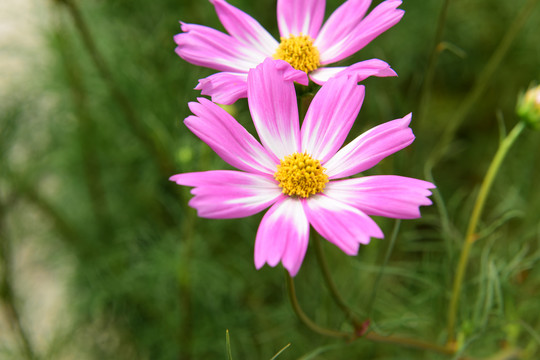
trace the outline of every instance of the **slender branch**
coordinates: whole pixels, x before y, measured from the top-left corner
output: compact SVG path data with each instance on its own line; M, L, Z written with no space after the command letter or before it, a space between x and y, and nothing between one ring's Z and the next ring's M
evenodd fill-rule
M313 241L316 254L320 267L323 277L333 299L338 306L344 313L351 322L356 330L360 330L363 326L363 325L356 317L353 311L351 310L342 297L337 287L330 274L330 273L324 252L322 248L322 244L319 233L314 232L313 236Z
M287 271L285 271L285 274L288 292L289 298L294 311L300 320L304 324L313 331L322 335L332 337L342 338L347 339L351 339L355 335L344 332L332 330L321 327L314 322L304 313L299 304L296 294L295 288L294 281Z
M80 68L77 67L77 63L70 57L69 44L62 36L58 36L59 46L59 53L63 63L63 68L67 77L70 88L78 125L77 130L81 152L83 169L85 174L84 179L87 186L90 201L90 205L97 224L97 229L102 239L111 234L114 230L110 223L110 218L102 178L102 173L97 154L98 153L95 140L95 121L90 115L92 112L88 110L88 101L80 74L81 74Z
M376 296L377 292L378 286L382 277L384 269L388 262L394 247L397 236L400 227L401 221L400 219L396 219L389 244L386 252L384 260L380 268L380 270L375 281L374 289L372 291L370 299L366 308L368 316L370 316Z
M432 84L438 57L441 51L439 45L441 42L449 6L450 0L444 0L439 16L436 32L433 45L428 59L428 63L425 77L419 99L419 108L418 125L423 124L428 112L428 106L430 98L431 88Z
M456 353L456 349L450 346L442 346L428 342L420 340L410 338L391 336L386 336L380 335L374 332L369 332L363 337L371 341L400 345L407 347L419 349L428 350L439 353L452 355Z
M341 338L348 341L353 341L357 339L364 339L376 342L380 342L399 345L419 349L432 351L445 354L455 354L455 349L450 346L441 346L427 342L410 338L402 337L380 335L372 331L363 336L359 336L355 333L350 333L328 329L319 326L308 317L301 308L297 298L293 279L289 275L285 270L285 275L288 289L289 299L295 313L303 324L315 332L328 337Z
M0 299L3 304L8 322L11 326L13 330L17 335L22 345L22 350L27 360L32 360L37 359L36 355L27 333L21 322L21 317L17 308L13 285L13 281L11 261L11 245L3 228L4 226L4 204L0 203L0 273L2 276L0 279Z
M192 289L192 271L191 267L193 252L193 238L195 230L195 226L197 218L194 211L193 212L190 208L184 216L184 220L182 224L182 232L181 236L184 246L182 256L180 260L180 270L178 273L178 298L180 307L182 310L180 321L180 331L178 340L183 352L180 356L179 360L188 360L192 358L193 330L195 321L193 312Z
M526 125L523 121L520 121L503 141L500 145L489 167L485 177L482 183L477 197L474 206L468 226L463 247L457 267L448 313L447 331L448 335L448 344L455 342L455 326L457 311L463 280L467 266L470 252L472 245L477 238L476 228L483 211L484 205L494 179L506 155L511 147L524 129Z
M115 80L103 55L99 50L88 26L75 0L56 0L67 9L79 34L83 44L93 63L115 102L124 115L124 119L132 133L146 149L148 154L152 155L155 163L164 177L168 177L175 172L172 158L162 143L154 139L150 130L144 123L133 107L131 102ZM80 79L76 78L78 74L69 74L69 80L79 93L74 95L75 104L79 107L79 119L84 127L88 129L95 125L90 117L86 113L82 107L85 94ZM175 226L176 219L167 206L158 207L160 217L165 221L168 226ZM93 188L88 189L97 194L104 191L98 189L99 174L95 171L87 175L89 183ZM92 200L95 204L94 208L106 209L106 199L92 196ZM184 196L174 186L164 186L165 191L175 196ZM86 158L91 161L94 157L94 170L98 170L97 158L90 152ZM107 216L100 215L105 229L110 226ZM73 64L66 64L72 67L67 66L67 72L73 69ZM83 138L82 147L88 141ZM70 59L65 59L66 62L74 62ZM104 210L97 213L104 214ZM65 58L66 54L60 54ZM83 127L82 132L87 131Z
M165 175L170 175L173 171L173 167L170 159L167 154L158 143L154 141L142 124L126 95L122 91L115 81L109 68L104 58L98 49L89 29L79 9L74 0L56 0L67 8L79 33L84 45L100 75L104 81L113 97L124 113L126 121L128 125L133 133L156 159L162 171Z
M36 188L27 183L26 179L27 177L11 173L7 168L3 168L5 178L12 187L14 192L23 199L27 200L38 208L46 216L51 220L61 236L69 246L73 246L79 237L77 229L70 223L64 217Z
M513 23L509 26L507 31L478 78L474 86L467 96L465 100L457 110L452 118L447 121L447 125L437 147L437 150L432 153L433 165L437 162L436 160L443 156L448 146L452 140L457 130L475 104L484 92L493 75L503 60L515 38L526 22L539 2L538 0L528 0L519 13L515 18Z

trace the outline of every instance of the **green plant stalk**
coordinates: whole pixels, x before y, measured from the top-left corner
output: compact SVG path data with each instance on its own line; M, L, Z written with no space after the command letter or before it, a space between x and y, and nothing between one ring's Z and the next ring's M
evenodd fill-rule
M30 177L26 174L15 174L10 172L7 168L3 168L4 176L10 186L17 197L27 201L32 204L51 221L61 237L70 248L76 247L76 244L80 235L76 227L71 224L65 216L60 212L37 190L36 186L33 186L26 181Z
M320 266L319 266L326 284L334 301L352 323L355 329L362 329L362 324L358 320L353 312L346 303L342 297L336 285L331 276L325 256L322 248L322 244L319 233L314 232L314 235L312 236L317 259Z
M289 347L290 347L291 343L288 344L282 348L279 352L275 355L269 360L274 360L278 358L280 355L281 354Z
M229 331L227 328L226 333L226 343L227 359L229 360L233 360L232 355L230 341Z
M333 330L321 327L311 320L304 312L300 306L295 291L294 281L287 271L285 271L285 275L288 289L289 299L295 313L301 322L313 331L324 336L339 338L349 341L352 341L363 338L372 341L399 345L412 348L431 351L446 354L455 354L455 349L449 346L442 346L420 340L403 337L381 335L371 331L361 337L356 334Z
M429 56L427 69L425 75L425 79L421 91L418 109L419 114L417 124L419 126L423 124L428 112L428 107L433 80L438 57L441 51L439 45L441 42L449 6L450 0L444 0L439 16L434 42Z
M188 360L192 358L193 329L194 325L192 292L191 261L193 253L193 242L196 220L195 212L188 209L182 224L182 238L185 245L183 255L179 261L178 276L178 295L179 305L183 312L180 321L180 335L178 339L182 349L184 349L183 360ZM229 334L227 329L227 339L229 339Z
M167 176L173 173L174 169L172 162L166 151L159 143L155 142L148 131L142 124L131 104L128 98L122 91L115 81L111 71L105 59L99 51L87 24L74 0L56 0L61 4L66 7L82 40L85 47L101 77L105 83L116 102L124 113L127 124L132 132L154 157L162 173Z
M369 332L363 337L366 339L371 341L391 344L400 345L405 347L426 350L444 354L452 355L456 353L456 351L453 347L449 346L442 346L428 342L420 340L402 337L392 336L385 336L378 334L374 332Z
M27 360L35 360L37 357L29 338L28 334L21 321L21 317L17 307L13 284L14 280L11 261L12 257L11 244L4 230L4 211L6 207L3 203L0 203L0 273L2 276L0 279L0 302L3 306L8 322L13 330L17 334L22 346L22 351Z
M448 344L454 343L455 339L455 327L457 311L463 280L467 266L470 252L472 245L477 238L476 231L477 225L482 213L486 199L488 195L496 175L505 157L509 150L526 126L526 124L521 120L501 143L490 165L483 181L476 199L466 233L465 240L458 263L454 280L448 312L447 328L448 338Z
M378 288L383 275L384 270L389 260L393 250L398 235L401 222L401 219L396 219L394 225L392 233L384 259L376 278L372 292L367 307L366 306L368 317L369 317L372 311L373 307L376 297Z
M184 351L182 360L188 360L192 358L193 331L194 324L192 290L192 262L195 231L197 222L196 212L188 206L184 207L185 213L181 228L181 238L183 239L184 251L179 262L178 275L178 282L179 290L178 295L179 305L183 312L180 321L180 330L179 343ZM209 161L210 149L201 143L200 152L200 158L197 171L209 168ZM182 198L187 191L184 188L180 193ZM186 199L183 203L187 203Z
M538 0L528 0L516 17L510 26L478 78L473 88L468 94L465 100L447 123L448 124L443 133L436 151L432 153L430 158L434 164L443 156L447 148L459 127L475 104L484 92L493 75L501 63L519 32L533 12L534 8L540 3Z
M78 125L77 130L81 152L82 162L90 203L99 233L101 238L105 238L115 230L110 224L110 218L104 189L102 179L102 172L97 155L97 151L95 141L90 140L95 136L95 122L88 108L88 99L84 89L83 81L80 75L82 73L76 62L70 57L69 44L59 33L58 37L59 45L59 53L63 63L62 67L65 71L71 92L73 103Z
M296 294L295 287L293 278L285 270L285 274L289 298L290 302L295 313L303 324L304 324L313 331L322 335L330 337L339 338L349 339L353 338L353 335L345 332L337 331L321 327L311 320L304 312L300 306Z
M98 48L90 29L81 12L75 0L55 0L67 9L85 48L104 83L109 92L123 114L128 128L134 136L144 146L147 151L153 158L161 174L166 178L177 172L172 157L161 142L155 140L150 130L138 115L132 103L120 87L115 79L105 58ZM164 206L159 209L165 222L170 226L174 226L176 222L174 215ZM177 196L183 194L174 189L171 185L164 188L171 196ZM93 175L94 178L98 175Z

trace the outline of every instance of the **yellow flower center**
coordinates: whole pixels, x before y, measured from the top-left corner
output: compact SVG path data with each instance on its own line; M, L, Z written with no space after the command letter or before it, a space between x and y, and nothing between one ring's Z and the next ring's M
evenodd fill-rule
M307 35L300 34L299 36L294 36L292 35L288 38L281 37L281 42L276 52L273 56L274 59L278 59L286 61L296 69L307 73L318 68L320 64L319 59L320 58L318 49L313 44L313 39Z
M292 196L297 196L305 198L323 191L328 180L328 176L324 172L326 169L322 167L319 160L316 160L306 153L294 153L291 155L285 156L284 160L280 160L280 164L277 166L277 170L274 174L274 178L278 181L283 193Z

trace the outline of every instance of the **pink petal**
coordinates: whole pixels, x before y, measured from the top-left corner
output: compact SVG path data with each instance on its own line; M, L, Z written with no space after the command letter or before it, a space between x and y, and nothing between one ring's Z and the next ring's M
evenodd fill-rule
M354 78L358 83L371 76L382 77L397 76L394 70L384 61L377 59L371 59L365 61L359 62L347 67L322 67L310 73L309 76L314 82L320 85L324 84L330 78L338 76L346 76Z
M177 44L175 51L180 57L189 62L196 65L211 68L222 71L227 71L247 73L250 68L254 68L258 64L263 61L266 56L254 50L253 48L242 43L233 37L208 27L194 24L188 24L182 23L182 29L184 33L176 34L174 39Z
M195 89L200 90L202 95L207 95L212 97L212 101L221 104L232 104L240 98L244 98L247 97L247 74L224 72L220 72L199 80L199 83Z
M194 186L191 192L194 196L189 202L189 206L196 208L199 217L220 219L246 217L261 211L271 205L282 195L281 190L271 177L252 174L236 171L219 170L213 171L187 173L174 175L169 180L173 181L180 185Z
M199 98L199 103L195 102L189 103L190 110L196 115L187 117L184 122L190 130L213 149L224 161L237 168L245 171L272 175L276 170L279 160L265 150L258 141L229 114L217 105L204 98Z
M308 78L304 72L295 70L285 61L267 59L255 69L250 70L248 76L248 102L253 121L263 145L280 159L295 152L299 151L300 147L298 111L293 81L301 80L307 85Z
M386 157L402 149L411 144L414 140L414 136L411 129L408 126L411 120L411 114L407 114L404 118L390 121L375 127L364 133L355 139L339 151L327 162L322 165L327 169L326 173L330 179L340 178L350 176L366 170L374 166Z
M280 36L288 38L291 34L297 36L301 34L308 35L315 40L317 36L324 17L325 7L325 0L278 0L277 7L277 17L280 34Z
M381 3L364 18L365 12L371 1L361 0L349 0L338 9L336 11L325 24L322 29L314 44L319 49L320 55L320 61L322 65L339 61L357 52L382 33L390 28L400 21L404 14L403 10L396 8L401 4L401 0L388 0Z
M348 0L342 4L339 8L334 11L323 26L315 42L315 46L322 52L336 43L344 40L351 32L363 19L372 1L373 0Z
M436 187L429 182L407 177L387 175L381 176L368 176L359 178L336 181L329 182L324 190L325 194L330 197L346 203L357 208L368 215L381 216L392 218L407 219L419 218L421 217L419 207L432 204L431 200L427 197L432 193L428 190Z
M216 11L221 22L230 35L247 45L255 51L267 56L272 56L279 44L254 18L223 0L209 0L215 7Z
M333 156L336 152L343 144L360 110L364 97L365 91L364 86L357 85L356 80L345 77L341 77L328 80L317 93L311 103L307 112L301 129L302 147L302 151L306 151L314 158L319 160L323 163Z
M274 268L281 260L283 265L289 272L291 276L295 276L301 265L307 250L309 234L309 224L303 209L301 200L295 199L288 197L283 197L280 201L273 205L263 218L260 224L256 237L254 258L256 268L259 269L266 263Z
M365 214L359 210L349 205L324 195L317 195L309 198L304 204L304 209L310 223L318 233L330 242L337 246L344 252L349 255L356 255L360 244L368 244L370 241L370 237L383 238L384 236L377 224Z

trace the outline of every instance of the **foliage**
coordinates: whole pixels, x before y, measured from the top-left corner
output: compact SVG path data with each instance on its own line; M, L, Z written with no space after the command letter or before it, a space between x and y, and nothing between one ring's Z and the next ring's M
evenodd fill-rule
M40 343L31 317L21 315L36 358L131 359L269 359L279 353L279 359L451 359L449 355L359 339L350 344L313 334L298 321L288 302L281 268L253 268L253 242L261 215L239 220L201 220L187 205L190 192L166 180L175 173L223 168L227 165L185 128L181 121L190 114L186 103L201 95L192 88L212 71L187 64L175 54L172 36L180 31L178 20L221 28L209 1L116 1L76 2L58 0L50 8L50 25L41 35L47 44L48 59L40 70L32 72L32 85L22 93L7 93L0 101L0 235L3 244L12 244L0 274L16 284L18 273L6 270L21 247L40 253L45 269L66 269L67 287L61 325L47 343ZM367 79L365 103L351 136L380 123L414 111L412 127L418 137L412 147L383 162L369 173L396 174L420 178L432 177L438 187L434 206L422 208L422 219L403 221L386 265L382 266L390 241L374 240L355 257L348 257L327 243L324 247L336 285L361 319L370 319L372 328L383 334L403 334L442 345L447 337L445 324L456 265L475 197L504 130L518 122L514 112L517 94L540 76L540 49L537 34L540 12L536 7L482 93L455 132L449 148L441 149L444 130L474 86L525 1L484 0L469 2L461 0L450 3L441 44L433 44L442 1L405 2L406 15L400 23L352 58L356 60L378 57L390 63L400 77ZM528 130L510 151L488 197L464 283L458 315L458 339L468 357L483 358L504 351L518 351L522 359L535 359L540 353L540 266L539 192L535 179L540 178L539 133ZM323 284L311 244L296 281L299 302L317 323L340 330L352 330ZM276 35L275 1L230 0ZM426 108L419 104L432 46L441 48ZM248 129L250 120L245 99L231 108ZM20 359L19 346L0 345L0 357ZM25 305L42 293L23 290L17 304ZM376 218L389 240L395 222ZM425 161L437 151L443 153L431 169ZM342 2L329 0L327 14ZM225 349L224 330L230 329L230 342ZM85 35L77 16L88 26Z

